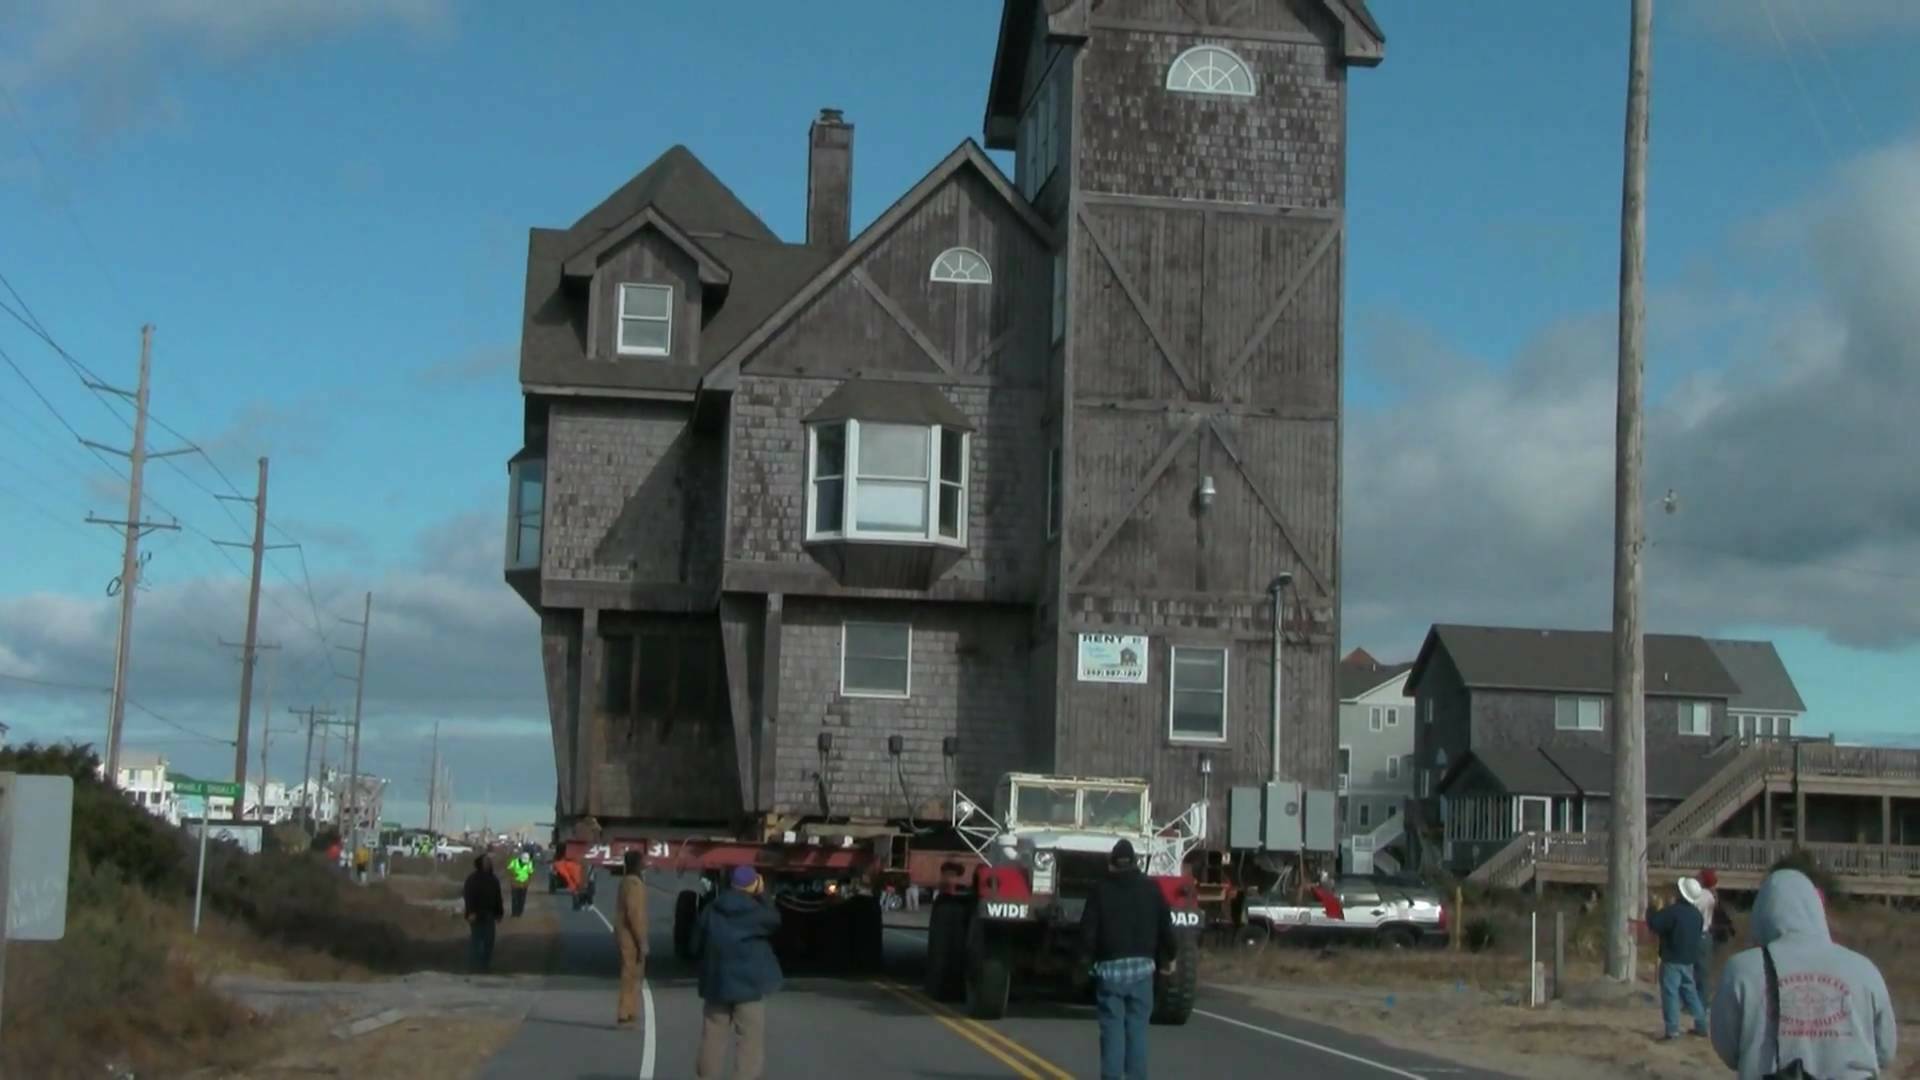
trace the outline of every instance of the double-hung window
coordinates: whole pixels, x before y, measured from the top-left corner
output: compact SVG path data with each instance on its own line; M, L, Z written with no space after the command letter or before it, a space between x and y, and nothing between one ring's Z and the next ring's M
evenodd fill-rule
M518 570L536 568L540 565L543 516L545 459L538 457L521 457L510 464L511 507L507 543L507 569Z
M1169 737L1176 741L1225 742L1227 737L1227 688L1228 652L1225 648L1176 646L1172 648L1169 714Z
M846 420L813 424L809 430L808 540L852 539L905 542L920 541L960 546L965 544L970 435L946 426L870 421Z
M905 698L910 696L912 631L909 623L848 622L843 623L841 678L841 695L851 697Z
M1559 730L1590 731L1601 731L1604 727L1605 701L1598 697L1579 697L1563 696L1555 699L1555 727Z
M1679 707L1679 734L1691 736L1709 736L1711 732L1711 706L1709 702L1682 701Z
M619 286L619 297L617 351L619 355L668 356L671 350L673 289L669 286L624 283Z

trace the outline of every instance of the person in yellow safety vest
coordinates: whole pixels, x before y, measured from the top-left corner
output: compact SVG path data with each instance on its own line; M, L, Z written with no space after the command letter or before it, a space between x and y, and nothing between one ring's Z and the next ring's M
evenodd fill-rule
M511 906L512 917L519 919L523 914L530 881L534 871L532 861L523 849L510 860L507 867L510 876Z

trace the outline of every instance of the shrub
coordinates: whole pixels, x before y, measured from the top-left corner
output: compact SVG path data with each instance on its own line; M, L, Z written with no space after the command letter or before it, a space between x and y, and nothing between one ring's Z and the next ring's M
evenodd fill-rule
M159 894L184 884L191 888L190 868L181 862L179 845L185 833L140 809L95 776L98 759L89 747L74 745L55 746L27 745L0 749L0 770L39 775L64 775L74 779L72 831L74 867L83 860L92 867L116 869L129 881Z
M1484 916L1469 918L1462 928L1462 940L1468 951L1479 952L1492 948L1497 945L1499 935L1496 924L1491 918Z

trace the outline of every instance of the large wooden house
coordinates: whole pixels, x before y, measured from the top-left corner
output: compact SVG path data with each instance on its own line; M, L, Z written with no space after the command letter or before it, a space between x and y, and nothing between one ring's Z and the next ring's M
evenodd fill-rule
M1335 777L1346 83L1349 67L1379 63L1384 39L1358 0L1006 0L985 118L985 147L1014 152L1011 179L968 139L856 236L851 234L854 127L828 109L811 126L804 241L783 242L685 147L672 148L569 228L531 231L521 364L526 441L512 458L506 580L539 612L563 820L789 829L806 819L939 819L954 787L984 794L1006 770L1150 777L1160 813L1267 778L1274 766L1268 584L1286 572L1281 776L1326 789Z

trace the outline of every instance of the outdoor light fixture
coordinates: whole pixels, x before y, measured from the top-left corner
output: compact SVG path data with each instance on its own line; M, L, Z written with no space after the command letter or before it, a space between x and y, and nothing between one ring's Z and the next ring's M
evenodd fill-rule
M944 756L948 758L957 757L958 741L957 736L950 735L943 738L942 747Z
M818 752L824 755L831 752L833 738L830 732L823 731L818 734L817 744Z
M1199 772L1204 776L1210 776L1213 770L1213 765L1210 754L1205 753L1201 753L1198 760Z
M1203 508L1210 507L1216 494L1216 489L1213 477L1209 474L1202 477L1200 486L1198 490L1198 503Z
M902 736L895 734L888 737L887 745L890 756L899 757L903 753L904 745L904 740Z

